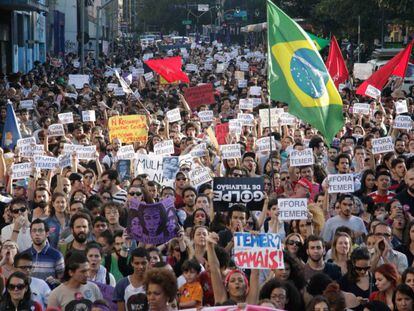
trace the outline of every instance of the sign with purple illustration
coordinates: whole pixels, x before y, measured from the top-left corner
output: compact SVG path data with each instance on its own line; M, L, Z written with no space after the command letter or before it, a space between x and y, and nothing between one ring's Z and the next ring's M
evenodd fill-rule
M156 245L165 243L177 236L178 227L178 223L174 205L174 201L171 197L154 204L147 204L144 202L140 202L136 200L130 202L128 212L128 223L127 230L131 237L137 241L142 243Z

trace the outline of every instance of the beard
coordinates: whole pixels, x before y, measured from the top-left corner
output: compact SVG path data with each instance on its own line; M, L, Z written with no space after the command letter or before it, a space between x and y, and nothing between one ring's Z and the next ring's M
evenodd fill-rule
M35 205L35 207L40 207L38 208L45 209L48 205L48 203L43 201L39 201L41 202L36 202Z
M85 243L87 239L87 235L84 233L81 233L77 234L72 235L74 236L74 240L81 244Z

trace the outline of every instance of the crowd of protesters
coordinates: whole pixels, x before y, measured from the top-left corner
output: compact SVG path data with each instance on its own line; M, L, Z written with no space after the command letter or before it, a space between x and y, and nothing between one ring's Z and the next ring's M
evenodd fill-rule
M413 310L414 288L414 131L394 128L395 102L400 99L406 100L409 117L414 113L414 94L386 88L380 100L356 97L353 90L358 81L350 81L341 91L345 124L332 143L327 141L302 119L291 125L262 126L258 111L272 106L288 110L287 104L268 100L266 69L266 52L263 46L248 47L202 44L166 52L153 45L144 50L137 44L126 42L117 46L114 56L86 57L84 69L79 68L77 55L69 54L57 62L51 58L44 64L37 63L28 74L0 75L0 133L5 126L7 105L11 103L17 116L22 137L35 137L36 144L45 146L44 155L57 157L63 154L64 144L96 146L96 156L86 162L71 154L72 166L50 170L32 170L29 178L12 180L12 164L33 161L21 155L19 149L0 149L1 225L0 274L1 310L128 310L176 310L214 306L249 304L292 311L301 310ZM205 155L181 165L172 187L151 180L145 172L134 172L131 178L121 180L117 168L117 152L124 143L120 138L109 138L108 120L111 116L146 115L148 134L148 142L133 142L135 153L151 154L157 142L173 139L175 156L184 156L202 141L207 147ZM132 239L127 230L127 210L131 200L143 201L149 204L162 201L174 197L179 228L175 237L163 245L149 245ZM214 211L212 181L192 188L190 177L191 165L207 168L212 177L263 177L265 197L262 211L253 212L237 201L227 212ZM241 269L235 267L233 252L235 232L276 233L283 239L283 270ZM149 52L155 59L180 54L184 63L196 64L199 70L189 73L190 84L176 83L166 84L156 75L147 82L142 75L132 78L130 88L135 93L117 97L107 83L119 83L114 74L104 74L111 68L121 68L121 75L143 66L143 55ZM239 100L255 96L257 105L249 112L256 118L252 124L243 126L241 134L229 133L226 142L241 144L241 158L223 159L206 131L239 116ZM286 221L279 220L278 202L279 198L308 198L308 219ZM215 103L191 109L183 95L184 87L213 83ZM353 174L354 193L329 194L328 174ZM289 163L290 151L311 148L314 156L314 165L292 167ZM75 122L65 125L65 136L48 136L48 126L59 122L57 114L72 111ZM391 135L395 146L393 152L377 154L372 153L372 139ZM276 147L270 151L257 152L256 140L271 135L276 141ZM68 83L68 74L80 74L90 74L89 83L78 89ZM354 114L352 108L357 101L370 103L369 115ZM180 107L181 121L169 123L165 112ZM200 122L198 112L212 110L214 114L213 122ZM82 111L95 110L96 122L82 122ZM247 85L240 87L234 73L242 68ZM261 86L261 95L252 96L249 91L251 86ZM31 109L21 107L20 102L27 99L35 101Z

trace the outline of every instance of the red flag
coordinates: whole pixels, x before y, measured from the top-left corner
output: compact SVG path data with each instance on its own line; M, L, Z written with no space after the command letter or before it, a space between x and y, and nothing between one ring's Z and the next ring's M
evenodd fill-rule
M180 81L190 83L188 76L181 69L182 65L182 61L180 55L175 57L171 57L162 59L153 59L145 61L145 62L152 70L156 72L164 78L167 82L171 83L176 81Z
M335 36L332 36L329 50L329 54L326 62L326 66L330 75L331 76L336 87L338 88L340 83L345 82L348 78L349 74L344 60L340 49Z
M365 81L358 87L356 93L360 95L365 95L374 98L378 98L381 94L381 92L384 86L387 83L390 76L396 76L404 78L411 53L412 48L414 41L412 41L405 49L400 52L390 60L386 64L373 74Z

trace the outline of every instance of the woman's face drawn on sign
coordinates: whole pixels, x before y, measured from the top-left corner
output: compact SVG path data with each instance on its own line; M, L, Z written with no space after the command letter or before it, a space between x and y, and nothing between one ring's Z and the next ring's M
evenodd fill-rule
M131 221L131 231L134 235L138 236L142 236L143 231L141 226L140 221L138 217L134 217Z
M138 211L138 217L132 218L131 223L131 230L133 234L143 233L149 236L157 236L164 232L167 224L167 214L165 209L162 204L156 204L147 206L143 205L139 206ZM138 218L139 223L140 224L134 219Z
M149 235L156 235L157 231L158 228L161 222L161 216L158 208L145 208L143 213L144 223L145 221L145 226L148 231Z

